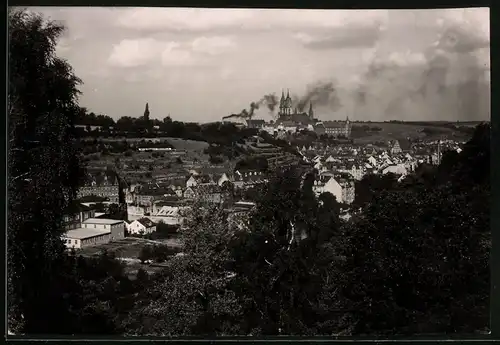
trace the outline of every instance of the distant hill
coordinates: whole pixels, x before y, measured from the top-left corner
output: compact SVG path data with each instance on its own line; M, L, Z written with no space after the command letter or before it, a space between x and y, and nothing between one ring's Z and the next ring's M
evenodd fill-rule
M361 144L366 143L366 144L375 142L409 138L412 140L424 140L453 139L461 141L470 139L473 132L473 128L481 122L447 122L443 121L429 122L423 122L416 121L412 122L353 122L351 137L356 142Z

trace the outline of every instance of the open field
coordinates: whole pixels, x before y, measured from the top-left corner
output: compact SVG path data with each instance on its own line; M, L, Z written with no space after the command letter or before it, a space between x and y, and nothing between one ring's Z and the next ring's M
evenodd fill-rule
M353 126L365 126L382 128L381 130L372 132L365 133L361 136L357 136L353 132L353 137L356 143L362 144L375 143L375 142L409 138L413 140L419 139L432 141L440 138L445 139L466 140L470 138L470 134L452 128L444 127L442 123L431 124L396 123L380 122L372 122L370 123L354 123ZM469 125L463 124L463 126L469 127ZM426 133L426 129L431 131Z
M207 142L203 141L198 141L183 139L175 138L167 137L169 138L164 138L177 150L195 151L204 152L202 151L210 145Z
M139 238L129 237L123 239L105 244L84 248L81 250L81 254L85 256L93 256L101 254L105 249L110 253L114 253L117 258L130 259L137 259L141 250L144 246L163 245L179 248L181 245L179 241L175 239L169 239L153 241Z

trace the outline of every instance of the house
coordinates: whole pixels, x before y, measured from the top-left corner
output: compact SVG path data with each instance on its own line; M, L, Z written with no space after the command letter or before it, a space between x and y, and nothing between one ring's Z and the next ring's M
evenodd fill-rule
M66 230L76 229L81 227L81 223L87 219L95 217L95 210L87 206L77 202L73 202L73 203L69 205L65 212L63 220L64 222L64 226Z
M125 225L123 220L119 220L98 218L90 218L82 222L82 228L87 229L97 229L110 232L110 240L123 239L125 236Z
M409 173L408 172L406 168L403 164L398 164L396 165L391 165L382 170L382 174L392 173L398 175L405 176Z
M158 211L148 218L154 222L157 223L161 221L166 224L171 225L181 225L185 218L183 214L189 208L178 206L162 206Z
M150 234L156 231L156 225L154 222L147 218L140 218L142 219L135 220L131 222L131 223L127 225L127 231L131 234L141 235Z
M398 140L396 140L391 144L390 153L393 154L397 154L402 153L402 148L401 150L400 144Z
M119 183L118 178L115 172L111 171L106 171L93 174L88 174L85 182L83 187L79 188L77 195L77 198L81 198L86 196L90 196L92 195L106 198L110 201L115 203L119 203Z
M198 183L195 175L191 175L187 181L186 182L186 187L189 188L195 187Z
M197 187L196 193L199 197L202 200L215 203L221 203L223 200L223 194L221 188L217 185L201 185Z
M352 176L354 179L359 181L363 178L364 174L364 170L362 166L358 166L355 164L353 164L348 171Z
M195 199L196 197L196 193L192 187L187 187L184 192L183 195L184 198L187 199Z
M350 181L348 178L344 178L340 176L336 178L331 173L327 173L319 176L319 178L315 181L313 186L313 190L317 196L321 195L323 193L327 192L332 194L336 198L337 202L342 203L351 204L354 200L354 182Z
M217 182L218 185L221 186L225 183L223 182L231 182L230 179L226 173L223 173L220 177Z

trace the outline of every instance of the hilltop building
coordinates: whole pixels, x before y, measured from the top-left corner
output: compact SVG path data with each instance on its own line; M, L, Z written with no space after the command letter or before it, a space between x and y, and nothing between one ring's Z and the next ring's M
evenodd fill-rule
M293 123L293 125L311 125L317 122L314 118L314 112L312 107L312 103L310 103L309 111L308 113L304 112L299 113L298 108L293 109L293 102L288 91L285 99L284 91L282 91L282 95L280 101L278 116L279 116L276 122L278 125L282 124L286 124Z
M318 122L314 127L314 131L319 135L325 134L329 136L337 137L342 136L346 138L350 138L352 126L348 116L345 121L332 121Z

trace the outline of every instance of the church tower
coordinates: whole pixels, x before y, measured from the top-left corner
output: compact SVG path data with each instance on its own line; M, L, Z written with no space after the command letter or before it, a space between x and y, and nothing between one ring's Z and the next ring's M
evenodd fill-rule
M282 90L282 95L280 101L279 107L279 111L278 115L280 116L284 114L285 103L284 90Z
M293 103L289 93L289 91L287 91L287 95L285 99L284 92L282 89L282 95L280 100L279 115L280 117L284 116L283 117L292 115L292 109Z
M149 121L149 117L150 113L149 110L149 106L147 102L146 104L144 114L144 120Z
M348 116L346 117L345 126L345 131L344 129L345 133L344 133L347 139L348 137L349 139L351 132L351 124Z
M312 103L311 101L308 114L310 119L313 120L314 118L314 114L312 104Z

